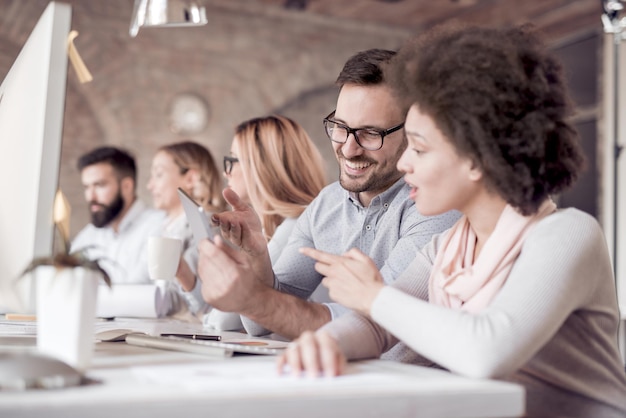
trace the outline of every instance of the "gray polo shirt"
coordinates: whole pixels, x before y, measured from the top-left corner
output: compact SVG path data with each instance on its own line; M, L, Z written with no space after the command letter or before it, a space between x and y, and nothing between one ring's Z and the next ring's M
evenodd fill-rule
M274 265L275 281L274 287L278 290L304 299L308 298L321 282L322 277L314 268L314 260L301 254L298 248L309 247L335 254L341 254L352 248L358 248L374 261L387 284L393 282L407 267L421 248L431 240L432 235L437 234L451 227L460 216L459 212L452 212L430 217L420 215L409 198L409 186L401 179L387 190L374 198L368 207L362 206L356 196L342 188L338 182L327 185L312 202L298 219L287 245ZM265 333L258 325L246 318L242 318L246 330L253 335L261 335ZM327 304L333 319L345 313L348 309L336 303Z

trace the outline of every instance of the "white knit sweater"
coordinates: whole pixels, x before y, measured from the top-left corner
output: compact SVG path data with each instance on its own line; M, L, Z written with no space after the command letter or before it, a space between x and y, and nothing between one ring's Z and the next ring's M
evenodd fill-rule
M607 417L626 417L626 377L617 346L619 315L612 269L603 233L594 218L576 209L565 209L557 212L540 221L526 239L522 251L502 289L490 305L478 314L472 314L427 303L427 286L430 272L440 240L438 236L418 254L414 261L394 284L383 289L374 301L371 314L373 320L354 314L347 315L324 326L337 339L348 359L375 358L391 348L400 340L414 351L452 372L469 377L502 379L523 384L527 392L527 412L528 416Z

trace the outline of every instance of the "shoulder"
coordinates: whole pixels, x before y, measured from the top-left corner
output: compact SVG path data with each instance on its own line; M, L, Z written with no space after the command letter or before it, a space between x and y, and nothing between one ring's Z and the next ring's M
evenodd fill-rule
M289 235L291 231L296 224L297 222L297 218L285 218L281 223L276 229L274 235L274 237L278 235Z
M310 203L305 211L310 213L318 210L326 211L333 207L342 206L348 199L348 192L336 181L324 187L316 197Z
M165 220L166 218L165 214L161 211L150 209L149 209L142 212L138 215L138 219L145 220Z
M91 223L81 229L73 239L71 242L70 251L74 252L82 250L88 247L105 244L111 239L112 235L111 231L108 227L97 228Z
M134 231L141 234L148 233L161 233L166 220L166 216L164 212L156 209L146 207L142 202L136 202L136 206L133 207L127 218L123 220L119 230L128 231L126 232Z
M82 241L89 239L89 237L94 235L98 230L94 225L90 223L84 227L77 233L72 242L73 246Z
M135 213L137 217L142 217L159 216L164 217L164 212L148 206L142 200L137 200L132 206L129 214Z
M608 247L602 230L597 220L589 214L573 208L559 210L539 221L529 233L524 242L522 252L536 261L542 259L551 264L565 263L574 266L578 269L584 269L590 266L610 265Z
M403 228L407 228L407 233L416 233L432 235L443 233L449 229L461 218L462 214L455 210L436 215L430 216L422 215L415 207L411 207L411 210L406 211L402 219Z
M142 222L161 222L161 223L165 221L166 217L165 213L163 211L148 207L142 204L138 209L135 216L135 219Z
M604 241L604 236L600 225L594 217L580 210L573 208L568 208L564 209L560 209L538 222L529 235L528 239L538 239L548 237L559 237L562 242L564 238L571 237L577 240L585 239L598 240Z
M331 199L335 199L339 197L346 198L348 194L346 190L342 187L338 181L329 184L323 188L317 196L311 203L312 204L316 202L327 202Z
M273 265L279 257L286 245L298 218L286 218L277 228L274 233L272 237L268 243L268 249L270 254L270 258Z

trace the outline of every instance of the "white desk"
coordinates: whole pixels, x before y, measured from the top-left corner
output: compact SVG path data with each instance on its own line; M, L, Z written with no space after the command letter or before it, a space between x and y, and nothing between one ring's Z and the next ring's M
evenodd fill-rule
M0 417L108 417L185 418L215 416L222 418L259 416L276 418L291 417L507 417L522 415L524 410L524 390L521 386L495 381L466 379L443 371L382 361L351 363L348 376L332 379L315 379L280 377L273 373L275 358L259 356L243 356L224 359L131 346L124 343L98 343L88 377L101 382L83 386L57 390L44 390L20 392L0 392ZM27 338L2 337L0 344L5 350L33 349Z

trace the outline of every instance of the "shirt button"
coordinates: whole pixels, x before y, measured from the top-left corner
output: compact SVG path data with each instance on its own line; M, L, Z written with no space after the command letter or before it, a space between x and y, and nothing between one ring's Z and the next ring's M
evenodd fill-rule
M372 227L371 225L366 225L366 230L369 231L373 228Z

